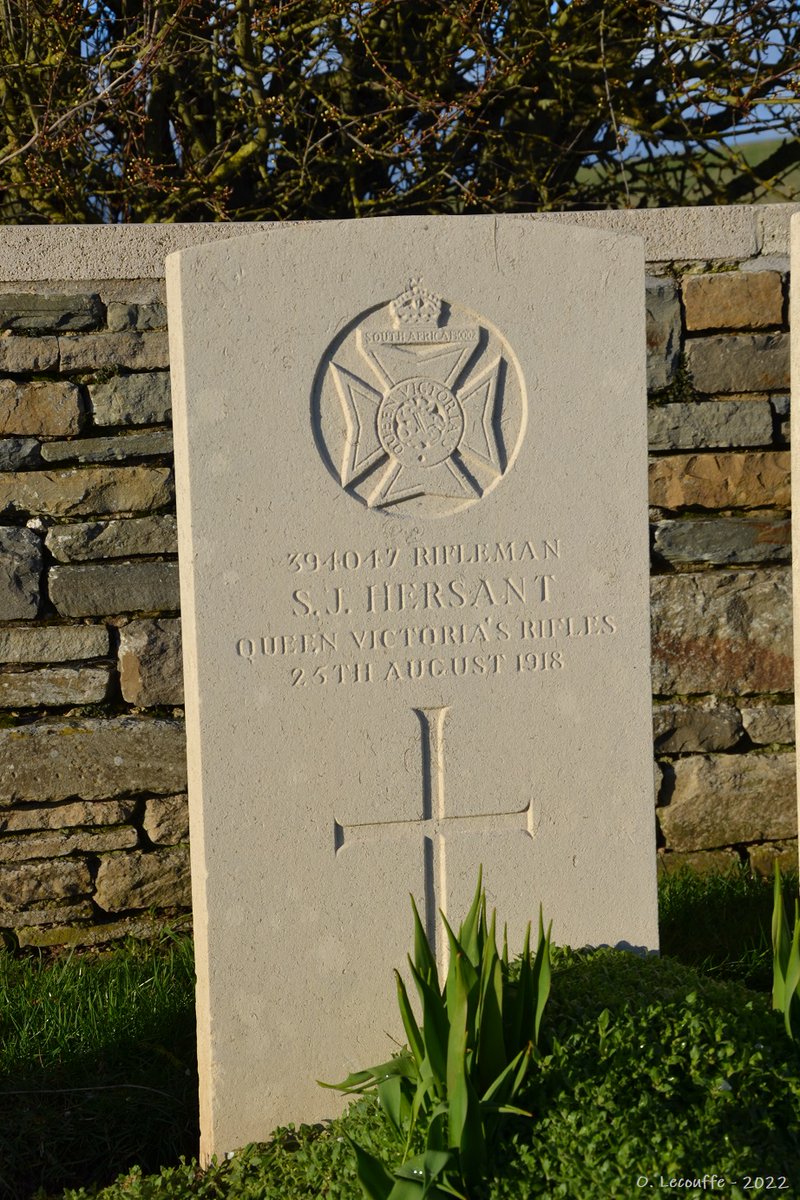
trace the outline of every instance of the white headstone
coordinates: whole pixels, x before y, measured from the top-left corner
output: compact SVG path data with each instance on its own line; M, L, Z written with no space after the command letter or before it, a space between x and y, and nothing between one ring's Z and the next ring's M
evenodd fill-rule
M272 227L260 235L186 250L168 259L184 631L204 1156L266 1137L275 1124L332 1116L338 1099L315 1085L387 1056L401 1033L392 976L411 945L410 891L434 934L438 906L458 921L465 913L482 863L487 895L517 948L541 901L560 943L657 945L650 699L643 250L639 240L530 222L523 217L388 219Z

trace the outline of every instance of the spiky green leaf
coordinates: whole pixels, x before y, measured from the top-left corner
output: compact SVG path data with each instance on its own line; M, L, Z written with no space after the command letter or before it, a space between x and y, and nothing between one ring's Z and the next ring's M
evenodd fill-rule
M379 1159L348 1138L356 1156L356 1170L358 1179L365 1196L370 1200L400 1200L394 1195L395 1179L389 1173Z
M482 1103L500 1105L505 1104L517 1095L526 1074L531 1055L532 1047L529 1045L518 1053L508 1064L505 1068L489 1086L481 1097Z
M534 1048L538 1048L539 1035L542 1018L549 997L551 986L551 946L550 937L552 925L548 926L547 933L544 932L542 912L540 905L539 922L539 933L537 950L531 978L533 1011L533 1028L530 1033Z
M398 1005L409 1046L418 1068L425 1057L424 1041L409 1000L406 987L399 972L395 971Z
M507 1047L509 1055L514 1055L526 1046L530 1039L533 1023L531 1019L531 998L533 993L532 980L532 965L530 949L530 941L531 927L528 923L523 950L520 958L518 979L514 988L510 1016L510 1039Z
M346 1092L359 1093L376 1086L377 1082L376 1072L379 1068L371 1068L359 1072L355 1072L339 1083L331 1083L317 1080L318 1085L322 1087Z
M427 1150L422 1153L408 1160L397 1169L396 1175L402 1178L414 1179L423 1182L425 1178L429 1181L442 1174L454 1161L454 1153L449 1150Z
M460 927L458 939L470 963L477 969L479 961L479 931L481 912L484 900L482 884L482 865L479 869L477 887L468 913Z
M477 1005L478 974L460 941L456 936L443 914L440 915L448 938L449 956L448 972L445 985L445 998L448 1014L451 1013L454 1002L455 980L455 961L460 958L461 964L460 969L466 981L473 1012Z
M449 1005L450 1026L447 1057L447 1094L449 1110L449 1142L452 1147L459 1147L467 1119L469 1101L466 1069L468 996L463 967L463 954L457 953L451 961L450 968L453 984L451 1001Z
M795 996L800 986L800 922L796 921L785 973L784 1016L786 1030L789 1037L793 1038L791 1023L791 1015L795 1000Z
M420 977L432 985L438 983L438 971L434 955L426 932L420 918L413 896L411 896L414 925L414 964Z
M423 1021L421 1033L424 1041L426 1056L430 1064L433 1086L437 1093L445 1087L449 1023L445 1005L437 986L433 985L420 975L415 965L411 962L410 967L422 1001Z
M786 990L786 973L790 950L791 937L785 912L782 892L780 868L776 860L774 876L772 925L773 971L773 987L772 1000L774 1008L785 1012L787 999Z
M475 1019L479 1040L477 1057L479 1090L484 1090L505 1068L507 1061L503 1023L503 984L502 969L496 946L495 917L493 912L490 927L483 945L477 1011Z
M448 1125L450 1145L459 1149L462 1171L465 1181L477 1178L483 1169L485 1161L485 1143L478 1097L470 1078L468 1067L468 1040L469 988L466 969L474 970L460 953L455 960L455 986L448 1047L447 1073Z
M402 1141L406 1138L408 1120L410 1116L410 1101L404 1093L403 1085L405 1081L400 1077L396 1075L383 1078L377 1085L377 1094L379 1102L398 1138Z

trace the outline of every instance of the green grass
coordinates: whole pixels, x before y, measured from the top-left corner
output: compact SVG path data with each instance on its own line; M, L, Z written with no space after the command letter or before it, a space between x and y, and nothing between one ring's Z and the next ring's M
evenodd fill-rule
M491 1177L473 1200L521 1200L526 1196L624 1197L636 1195L635 1174L677 1174L732 1171L791 1176L791 1194L800 1195L800 1144L796 1130L800 1099L800 1055L769 1005L771 884L737 871L729 876L672 876L660 888L662 951L673 958L645 959L610 951L556 954L552 999L543 1019L548 1053L527 1097L537 1120L514 1123L493 1161ZM391 1161L398 1149L374 1103L363 1100L330 1126L278 1132L275 1138L203 1173L196 1167L197 1126L191 943L167 938L157 945L131 944L103 954L29 958L0 953L0 1198L26 1200L39 1189L53 1197L72 1187L81 1200L123 1176L107 1193L108 1200L126 1197L225 1197L294 1200L311 1196L361 1200L346 1134Z
M659 911L661 954L699 968L715 978L734 980L758 991L769 992L772 985L771 922L773 901L772 882L741 868L724 874L701 875L690 872L680 872L662 879L659 886ZM798 890L798 875L790 875L782 880L786 911L791 921Z
M136 1161L150 1172L183 1154L194 1154L197 1145L196 1076L194 1034L192 945L187 939L164 939L156 944L133 943L105 954L15 958L11 953L0 953L0 1197L16 1200L43 1188L56 1191L91 1180L109 1180Z

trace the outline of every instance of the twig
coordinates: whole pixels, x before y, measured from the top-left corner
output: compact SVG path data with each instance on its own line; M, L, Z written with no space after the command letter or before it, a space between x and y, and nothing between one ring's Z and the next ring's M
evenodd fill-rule
M627 175L622 154L621 138L614 110L607 72L604 35L606 5L604 0L601 11L599 32L600 36L600 46L604 85L611 121L619 157L619 165L626 197L626 207L631 208L631 200Z
M181 0L176 12L163 28L160 37L152 36L135 63L106 85L83 100L78 102L50 123L39 124L34 116L34 131L24 144L0 156L0 167L24 154L30 149L45 135L51 135L67 124L79 113L98 104L120 90L124 84L135 78L144 74L172 28L178 21L191 0Z

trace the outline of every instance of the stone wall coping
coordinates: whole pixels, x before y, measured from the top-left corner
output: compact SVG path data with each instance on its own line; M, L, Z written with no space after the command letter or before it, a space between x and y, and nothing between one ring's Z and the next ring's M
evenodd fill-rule
M58 281L164 279L164 260L169 253L202 243L259 232L274 223L215 223L100 225L4 226L0 232L0 283L32 283ZM643 236L647 261L746 259L758 254L784 255L789 253L789 225L792 215L800 212L800 203L755 206L723 206L521 214L509 220L545 220L577 224L606 231Z

